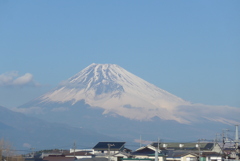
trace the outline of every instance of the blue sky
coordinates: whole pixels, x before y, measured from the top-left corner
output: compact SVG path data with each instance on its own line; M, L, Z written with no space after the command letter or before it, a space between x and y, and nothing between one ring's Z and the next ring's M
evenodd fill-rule
M240 107L240 22L240 0L210 0L195 1L187 0L170 0L161 1L133 0L129 1L125 0L117 1L110 0L94 1L77 1L57 0L47 1L33 0L18 1L0 0L0 105L11 107L23 104L55 87L60 82L69 78L92 63L106 63L117 64L134 74L159 87L188 101L212 105L226 105Z

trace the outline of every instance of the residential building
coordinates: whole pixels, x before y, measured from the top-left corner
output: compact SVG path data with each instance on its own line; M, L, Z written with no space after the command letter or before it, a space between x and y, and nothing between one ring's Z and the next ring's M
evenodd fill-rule
M106 155L111 155L116 154L120 152L124 151L125 147L124 148L125 142L100 142L96 144L93 148L94 152L93 150L93 154L97 155L95 156Z
M62 156L51 156L45 157L44 156L43 161L74 161L78 158L72 157L65 157L64 155Z
M125 147L125 142L100 142L94 146L93 149L94 150L93 153L95 156L95 157L100 158L100 157L109 159L107 160L110 161L120 161L124 158L129 158L131 150L126 148Z
M149 145L155 147L159 147L159 149L174 150L182 150L191 151L208 152L213 152L220 153L222 152L221 147L217 144L210 142L193 143L159 143L159 146L157 142L155 142Z
M78 159L88 158L92 158L96 156L86 151L76 151L78 152L65 153L65 157L76 157Z

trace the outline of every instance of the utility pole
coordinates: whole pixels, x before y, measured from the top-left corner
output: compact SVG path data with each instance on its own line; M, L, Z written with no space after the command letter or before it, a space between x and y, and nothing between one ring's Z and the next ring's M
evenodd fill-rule
M239 144L239 140L238 129L238 125L234 125L236 126L235 137L235 142L236 156L236 160L239 160L239 149L238 148Z
M228 133L226 133L230 130L226 129L223 129L222 132L222 141L223 145L222 148L223 150L226 143L227 141L228 143Z
M7 154L6 161L9 161L9 151L6 150ZM10 150L10 149L9 148L9 150Z
M224 154L224 147L227 140L227 133L228 129L223 129L222 132L222 154ZM226 131L226 136L225 134Z
M32 152L32 157L33 159L35 154L34 149L36 148L30 148Z
M2 161L2 149L0 149L0 161ZM0 144L0 146L1 146L1 145Z
M215 142L214 140L215 145L218 144L219 138L217 137L222 135L217 133L216 135Z
M197 142L196 146L198 149L199 153L198 160L200 161L201 159L201 144L200 143L201 139L198 139L198 144Z
M157 144L158 144L156 148L155 155L155 161L158 161L158 157L159 145L159 137L158 140Z
M74 140L74 147L73 145L74 153L74 159L75 157L76 144Z
M107 144L108 146L108 161L111 161L110 154L110 147L112 146L116 146L113 144Z
M214 140L214 148L217 143L217 133L216 136Z

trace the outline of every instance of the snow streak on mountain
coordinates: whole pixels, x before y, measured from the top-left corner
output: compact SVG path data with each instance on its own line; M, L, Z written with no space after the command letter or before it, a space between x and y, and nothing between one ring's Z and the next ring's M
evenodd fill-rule
M203 119L228 124L234 124L239 122L238 118L238 114L240 114L240 110L237 108L225 106L212 106L197 104L193 104L169 93L142 79L129 72L117 65L113 64L92 64L66 81L62 82L57 88L34 100L35 104L31 106L37 107L41 104L52 104L54 103L63 104L70 101L72 106L80 101L83 101L92 107L98 107L104 110L103 114L118 115L131 119L138 120L143 120L147 121L152 120L155 116L163 120L173 120L180 123L189 124Z

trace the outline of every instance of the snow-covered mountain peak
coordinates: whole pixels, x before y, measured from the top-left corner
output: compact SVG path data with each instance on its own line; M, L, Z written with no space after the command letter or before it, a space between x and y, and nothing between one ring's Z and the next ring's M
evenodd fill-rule
M52 109L55 111L64 109L67 103L70 105L66 108L71 108L71 106L75 105L79 102L83 101L91 107L98 107L104 110L103 114L119 115L129 119L142 120L152 120L152 118L157 117L163 120L174 120L181 123L186 123L188 124L192 122L203 118L206 119L211 119L218 122L222 121L226 114L221 112L219 109L231 109L222 106L216 107L197 104L193 104L178 97L146 81L115 64L92 64L87 67L67 80L61 83L58 87L51 91L34 100L33 103L29 103L31 107L52 107L53 104L57 104L59 109ZM220 113L215 117L209 116L214 112L218 111ZM239 109L232 108L235 110L239 113ZM229 119L224 123L233 121Z
M94 63L84 69L72 77L67 81L70 83L84 83L92 81L94 82L107 81L114 81L122 79L122 80L127 78L122 78L120 77L129 75L129 71L128 73L126 70L115 64L96 64Z
M159 88L154 85L127 71L121 67L115 64L92 64L87 67L63 83L62 83L54 90L42 96L41 99L42 102L72 102L73 105L79 101L83 100L91 106L100 107L106 110L104 113L115 113L122 116L133 119L144 120L148 120L156 116L165 119L176 120L180 122L184 122L183 120L178 118L173 115L173 111L180 105L189 105L190 103Z
M59 120L62 122L77 126L83 126L97 129L102 126L103 133L107 129L113 129L113 134L120 133L124 136L131 135L131 128L134 136L140 132L144 131L148 134L153 133L158 134L164 131L175 133L178 131L184 131L184 136L187 134L186 129L192 130L189 125L183 125L184 129L179 128L178 123L197 125L197 136L200 131L206 133L206 130L200 130L199 127L212 129L215 125L224 124L240 124L239 118L240 112L239 108L224 106L214 106L199 104L194 104L184 100L146 81L115 64L97 64L93 63L72 77L63 82L57 87L51 91L20 107L15 110L30 114L35 114L41 118L47 116L46 119L54 121ZM141 120L139 122L130 120ZM119 132L114 131L118 128ZM151 132L153 129L158 131ZM130 128L126 128L128 124ZM122 124L124 126L118 126Z
M118 80L121 75L121 73L127 72L127 71L120 67L114 64L91 64L91 65L87 67L72 77L67 80L62 86L71 87L78 87L78 89L84 89L85 92L90 90L94 90L97 96L103 93L107 93L115 91L123 91L123 87L115 80Z
M98 80L108 79L112 80L115 75L116 74L112 71L115 71L119 69L121 69L122 68L114 64L96 64L94 63L92 64L81 71L74 76L69 79L69 83L82 83L91 80L95 82L100 81Z

